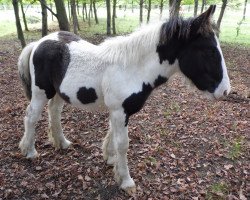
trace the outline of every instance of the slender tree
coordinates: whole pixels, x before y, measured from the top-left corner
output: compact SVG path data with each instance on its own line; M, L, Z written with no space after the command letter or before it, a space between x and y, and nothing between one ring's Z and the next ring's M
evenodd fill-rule
M198 9L198 0L194 0L194 17L198 16L197 15Z
M24 24L25 28L25 31L29 31L27 24L26 17L23 6L23 2L24 1L20 0L21 10Z
M19 12L18 4L18 0L12 0L12 2L14 10L16 22L16 25L18 37L21 43L22 48L24 48L26 46L26 42L25 41L23 32L20 21Z
M107 35L111 35L111 7L110 0L106 0L106 4L107 14Z
M140 24L144 23L143 22L143 8L144 0L140 0L139 3L140 10L139 19Z
M75 34L78 34L78 30L80 29L77 17L76 7L76 3L75 0L70 0L72 14L73 24L73 29Z
M246 10L247 4L247 0L245 0L243 12L243 19L241 20L245 20Z
M179 12L180 8L181 0L169 0L169 12L171 17L178 16L179 16Z
M116 25L115 21L116 15L116 7L117 1L115 0L113 0L113 6L112 21L112 29L114 36L116 33Z
M159 5L160 13L160 20L162 18L163 4L163 0L160 0L160 7Z
M69 21L68 20L65 7L64 2L63 0L54 0L55 2L55 4L57 12L56 16L58 20L60 30L69 31L70 31Z
M227 2L229 0L222 0L222 5L220 13L217 21L217 26L219 30L220 28L221 22L224 14L225 8L226 10Z
M99 24L99 22L97 14L96 1L97 0L93 0L93 4L94 16L96 24Z
M147 19L147 23L149 23L151 10L151 0L148 0L148 6Z
M41 3L42 17L42 36L44 36L48 34L48 30L47 15L47 6L46 8L47 3L46 0L41 0L40 3Z
M206 0L202 0L201 11L201 13L203 13L205 5L206 5Z
M72 13L71 9L71 5L70 0L68 0L67 2L68 12L69 20L70 22L72 18L71 17L71 13Z
M92 14L93 16L92 12L93 0L90 0L89 10L88 17L88 23L90 27L91 25L91 18L93 17Z

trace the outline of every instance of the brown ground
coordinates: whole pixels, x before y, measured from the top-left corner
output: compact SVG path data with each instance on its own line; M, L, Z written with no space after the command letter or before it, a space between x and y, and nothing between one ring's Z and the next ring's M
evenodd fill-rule
M211 101L202 99L196 92L190 92L178 77L156 90L151 97L142 111L130 119L129 130L131 140L128 155L130 171L137 185L137 194L132 199L233 199L250 199L250 187L249 177L250 169L249 143L250 135L250 101L249 97L250 73L250 49L246 48L226 45L223 49L231 77L233 93L225 101ZM113 178L112 168L108 167L102 159L101 142L107 130L108 113L92 113L77 109L68 105L64 107L62 123L64 127L64 133L74 144L67 150L55 150L48 141L47 134L47 115L45 111L37 126L37 134L36 147L41 156L34 160L27 160L19 153L18 144L24 131L23 122L24 113L28 102L25 98L17 73L16 61L21 50L18 41L8 40L0 40L0 150L0 199L108 199L129 199L127 195L119 189ZM99 35L91 40L99 39Z

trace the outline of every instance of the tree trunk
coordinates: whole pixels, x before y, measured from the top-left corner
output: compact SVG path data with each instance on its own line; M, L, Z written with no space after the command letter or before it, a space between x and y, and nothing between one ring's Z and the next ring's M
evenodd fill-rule
M107 15L107 35L111 35L111 9L110 0L106 0Z
M198 9L198 0L194 0L194 17L198 16L197 15Z
M116 25L115 21L116 15L116 7L117 1L115 0L113 0L113 6L112 21L112 29L114 36L116 33Z
M163 4L163 0L160 0L160 7L159 5L160 11L160 20L162 18Z
M25 31L29 31L28 28L27 24L26 17L23 6L23 4L22 0L20 0L21 10L23 18L24 25L25 27Z
M52 10L53 9L53 5L51 1L50 3L50 9ZM52 21L54 21L54 17L52 13L51 15L52 19Z
M151 0L148 0L148 9L147 18L147 22L148 24L150 19L151 5Z
M41 2L42 17L42 37L47 35L48 34L48 30L47 15L47 9L45 5L47 4L46 0L41 0L40 4Z
M177 17L179 16L179 12L180 8L181 0L169 0L169 9L170 17Z
M77 16L76 9L76 5L75 0L70 0L72 14L73 24L73 29L75 34L78 34L79 26Z
M245 0L243 13L243 17L242 20L245 20L246 10L247 4L247 0Z
M55 2L55 4L57 12L57 17L59 25L60 30L69 31L70 31L69 21L68 20L65 8L64 1L62 0L54 0Z
M18 4L18 0L12 0L12 2L14 10L16 22L16 26L17 30L18 38L20 40L22 48L24 48L26 45L24 37L23 32L20 21L19 12Z
M131 10L132 8L132 13L134 13L134 0L132 0L132 5Z
M93 0L93 4L94 14L96 24L99 24L99 21L97 15L96 2L96 0Z
M91 14L92 12L92 8L93 0L90 0L89 10L88 19L88 23L90 27L91 25L91 18L92 14Z
M79 8L79 0L76 0L76 5L77 13L78 17L80 15Z
M219 30L220 28L221 23L224 13L225 9L227 5L227 0L222 0L223 3L221 9L218 20L217 21L217 26Z
M202 0L201 13L203 13L204 8L206 4L206 0Z
M144 0L140 0L139 4L140 8L139 21L141 25L143 22L143 6Z
M85 16L84 18L85 13L84 10L84 6L87 6L85 5L87 4L82 2L82 17L84 22L85 20Z
M71 12L70 5L70 0L68 0L67 2L68 12L69 19L70 23L72 18L71 17L72 10Z

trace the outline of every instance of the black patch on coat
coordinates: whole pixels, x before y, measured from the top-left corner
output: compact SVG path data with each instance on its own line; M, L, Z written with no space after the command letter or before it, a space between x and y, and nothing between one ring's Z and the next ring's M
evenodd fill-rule
M141 109L145 103L147 99L151 93L153 89L153 88L149 83L147 84L143 83L142 87L142 91L139 91L141 92L131 94L128 98L125 99L122 105L124 109L125 115L126 113L125 126L129 125L128 124L128 121L129 117L140 110L142 110Z
M64 100L68 103L70 103L70 99L69 96L68 96L64 93L59 92L59 94L63 100Z
M158 77L154 82L154 86L155 88L165 83L165 81L166 83L168 79L167 78L160 75Z
M97 99L98 98L94 88L91 88L81 87L77 93L77 97L81 103L85 104L94 103Z
M64 77L68 67L70 60L70 55L68 47L62 42L53 40L46 40L39 45L35 51L33 58L34 67L35 75L35 85L36 85L41 89L45 90L46 95L48 99L49 99L53 98L57 91L59 94L59 87Z
M199 90L206 91L213 93L218 86L222 80L223 76L223 71L221 62L222 58L220 53L217 48L217 44L213 30L209 25L206 31L200 31L200 26L197 20L192 18L193 19L186 20L179 18L174 21L164 23L161 29L160 40L156 50L159 56L159 62L167 61L171 64L178 60L180 68L183 74L189 78Z
M61 31L59 32L58 33L58 37L61 42L65 43L69 43L73 41L77 41L76 42L82 39L78 36L70 32L65 31Z

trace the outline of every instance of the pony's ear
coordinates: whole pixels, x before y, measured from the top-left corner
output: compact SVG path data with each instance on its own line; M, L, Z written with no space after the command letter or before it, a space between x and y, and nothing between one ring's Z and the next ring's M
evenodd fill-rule
M211 19L215 11L216 7L216 5L210 5L210 8L209 6L208 10L201 14L197 17L196 17L192 23L191 28L191 32L194 33L199 33L197 32L207 29L204 27L210 26L211 24Z

